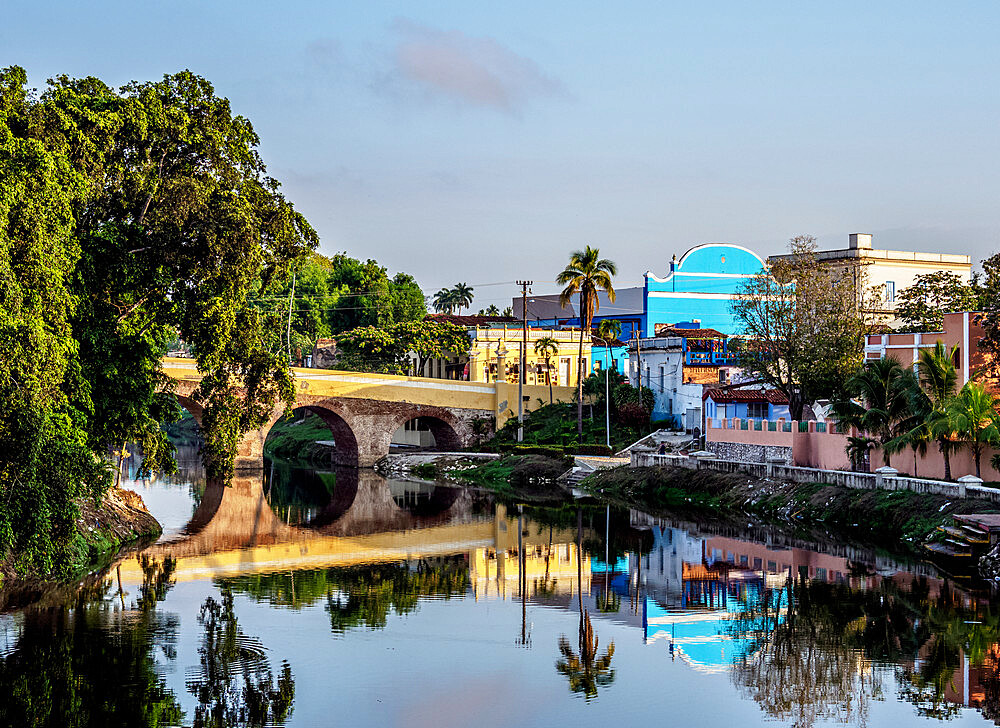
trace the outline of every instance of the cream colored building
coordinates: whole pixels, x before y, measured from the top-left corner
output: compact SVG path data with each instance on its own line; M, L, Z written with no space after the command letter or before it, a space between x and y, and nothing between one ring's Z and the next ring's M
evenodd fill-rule
M835 265L854 268L867 278L867 285L878 289L877 297L879 304L870 311L888 323L892 323L898 295L903 289L913 284L915 276L940 271L955 273L966 283L970 282L972 265L971 256L949 253L931 253L874 249L873 244L873 235L865 233L851 233L849 237L849 247L817 252L819 260ZM793 257L787 254L769 257L769 262Z

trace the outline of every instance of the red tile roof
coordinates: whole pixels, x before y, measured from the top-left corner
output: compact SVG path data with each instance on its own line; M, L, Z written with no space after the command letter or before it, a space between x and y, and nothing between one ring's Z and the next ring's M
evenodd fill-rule
M480 326L485 324L508 323L518 324L522 322L512 317L503 316L467 315L458 315L438 313L425 315L425 320L438 322L453 323L462 326Z
M778 389L728 389L710 388L703 391L703 401L711 398L717 403L749 403L766 402L779 405L788 404L788 397Z
M708 328L700 328L696 329L682 328L666 325L656 325L654 334L658 337L674 336L679 337L709 339L724 339L729 336L714 329Z

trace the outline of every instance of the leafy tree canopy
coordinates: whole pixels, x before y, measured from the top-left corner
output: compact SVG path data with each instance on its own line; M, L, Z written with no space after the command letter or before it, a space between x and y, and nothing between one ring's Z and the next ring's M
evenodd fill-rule
M292 275L286 276L271 297L260 299L260 307L285 320L291 313L292 353L309 350L319 338L329 338L358 327L371 326L377 327L422 320L426 313L423 294L413 277L401 272L390 278L387 270L372 259L364 263L340 252L331 258L312 251L304 260L296 264L294 275L294 300L292 300ZM271 332L276 345L287 345L285 327Z
M748 375L784 392L788 397L791 418L800 419L805 405L819 398L836 398L843 392L845 383L861 366L865 335L873 329L875 322L866 312L874 309L873 300L879 292L867 286L863 268L837 267L823 264L817 257L815 239L810 236L798 236L790 241L791 257L773 262L770 268L747 280L732 303L734 316L748 342L740 351L740 366Z
M228 476L240 435L264 423L279 400L293 395L286 355L270 336L281 321L252 302L269 294L317 242L316 233L285 198L258 154L259 139L249 121L233 112L208 81L186 71L152 82L133 82L116 91L95 78L56 77L42 94L28 93L25 71L15 67L0 71L0 495L9 506L0 511L0 550L19 553L43 571L50 570L73 538L74 500L83 495L99 496L111 481L101 456L129 441L142 443L149 467L170 465L171 451L158 423L177 414L159 363L167 344L178 336L188 344L204 377L195 395L202 407L206 459L213 475Z
M903 323L902 331L941 331L943 327L943 315L950 312L979 310L981 304L982 292L975 281L971 284L965 284L958 275L947 271L936 271L916 276L913 284L901 290L897 296L896 315Z
M338 337L338 367L360 371L406 374L410 366L410 351L417 355L416 367L419 372L427 358L437 358L467 353L472 343L464 327L451 323L425 320L392 324L383 328L371 326L354 329Z

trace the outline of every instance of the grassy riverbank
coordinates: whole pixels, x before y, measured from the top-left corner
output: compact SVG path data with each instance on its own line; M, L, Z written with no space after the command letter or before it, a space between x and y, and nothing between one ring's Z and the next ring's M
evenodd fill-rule
M580 486L595 496L615 504L651 512L705 511L734 514L743 513L790 524L831 529L851 534L869 542L890 545L906 544L913 548L936 538L938 526L950 524L954 513L997 512L997 506L991 502L974 498L956 499L938 495L898 491L856 490L822 483L806 484L755 478L742 474L666 467L621 468L595 473Z
M307 410L299 416L280 420L272 427L263 450L267 456L284 460L294 460L307 463L326 464L330 462L331 449L329 445L318 445L318 441L333 441L333 435L328 426L321 418Z
M523 454L506 456L451 473L449 479L462 484L478 486L506 496L533 502L565 501L568 497L565 490L555 480L571 467L572 459L535 454Z
M88 499L82 499L77 505L79 510L76 533L70 544L66 561L60 565L57 573L39 574L24 567L18 568L13 558L9 556L0 562L0 609L18 599L17 593L30 593L47 588L49 584L79 580L87 574L107 566L129 545L147 543L158 537L162 530L159 523L146 509L141 497L132 491L121 489L111 489L99 505Z

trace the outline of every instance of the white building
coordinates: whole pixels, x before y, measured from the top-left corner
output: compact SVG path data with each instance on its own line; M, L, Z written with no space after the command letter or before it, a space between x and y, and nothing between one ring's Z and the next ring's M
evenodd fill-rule
M638 348L634 339L630 342L626 370L630 383L634 386L641 386L650 388L654 396L654 405L651 418L655 420L673 420L675 428L691 430L701 427L701 419L703 384L685 381L685 353L681 337L652 337L638 340Z

